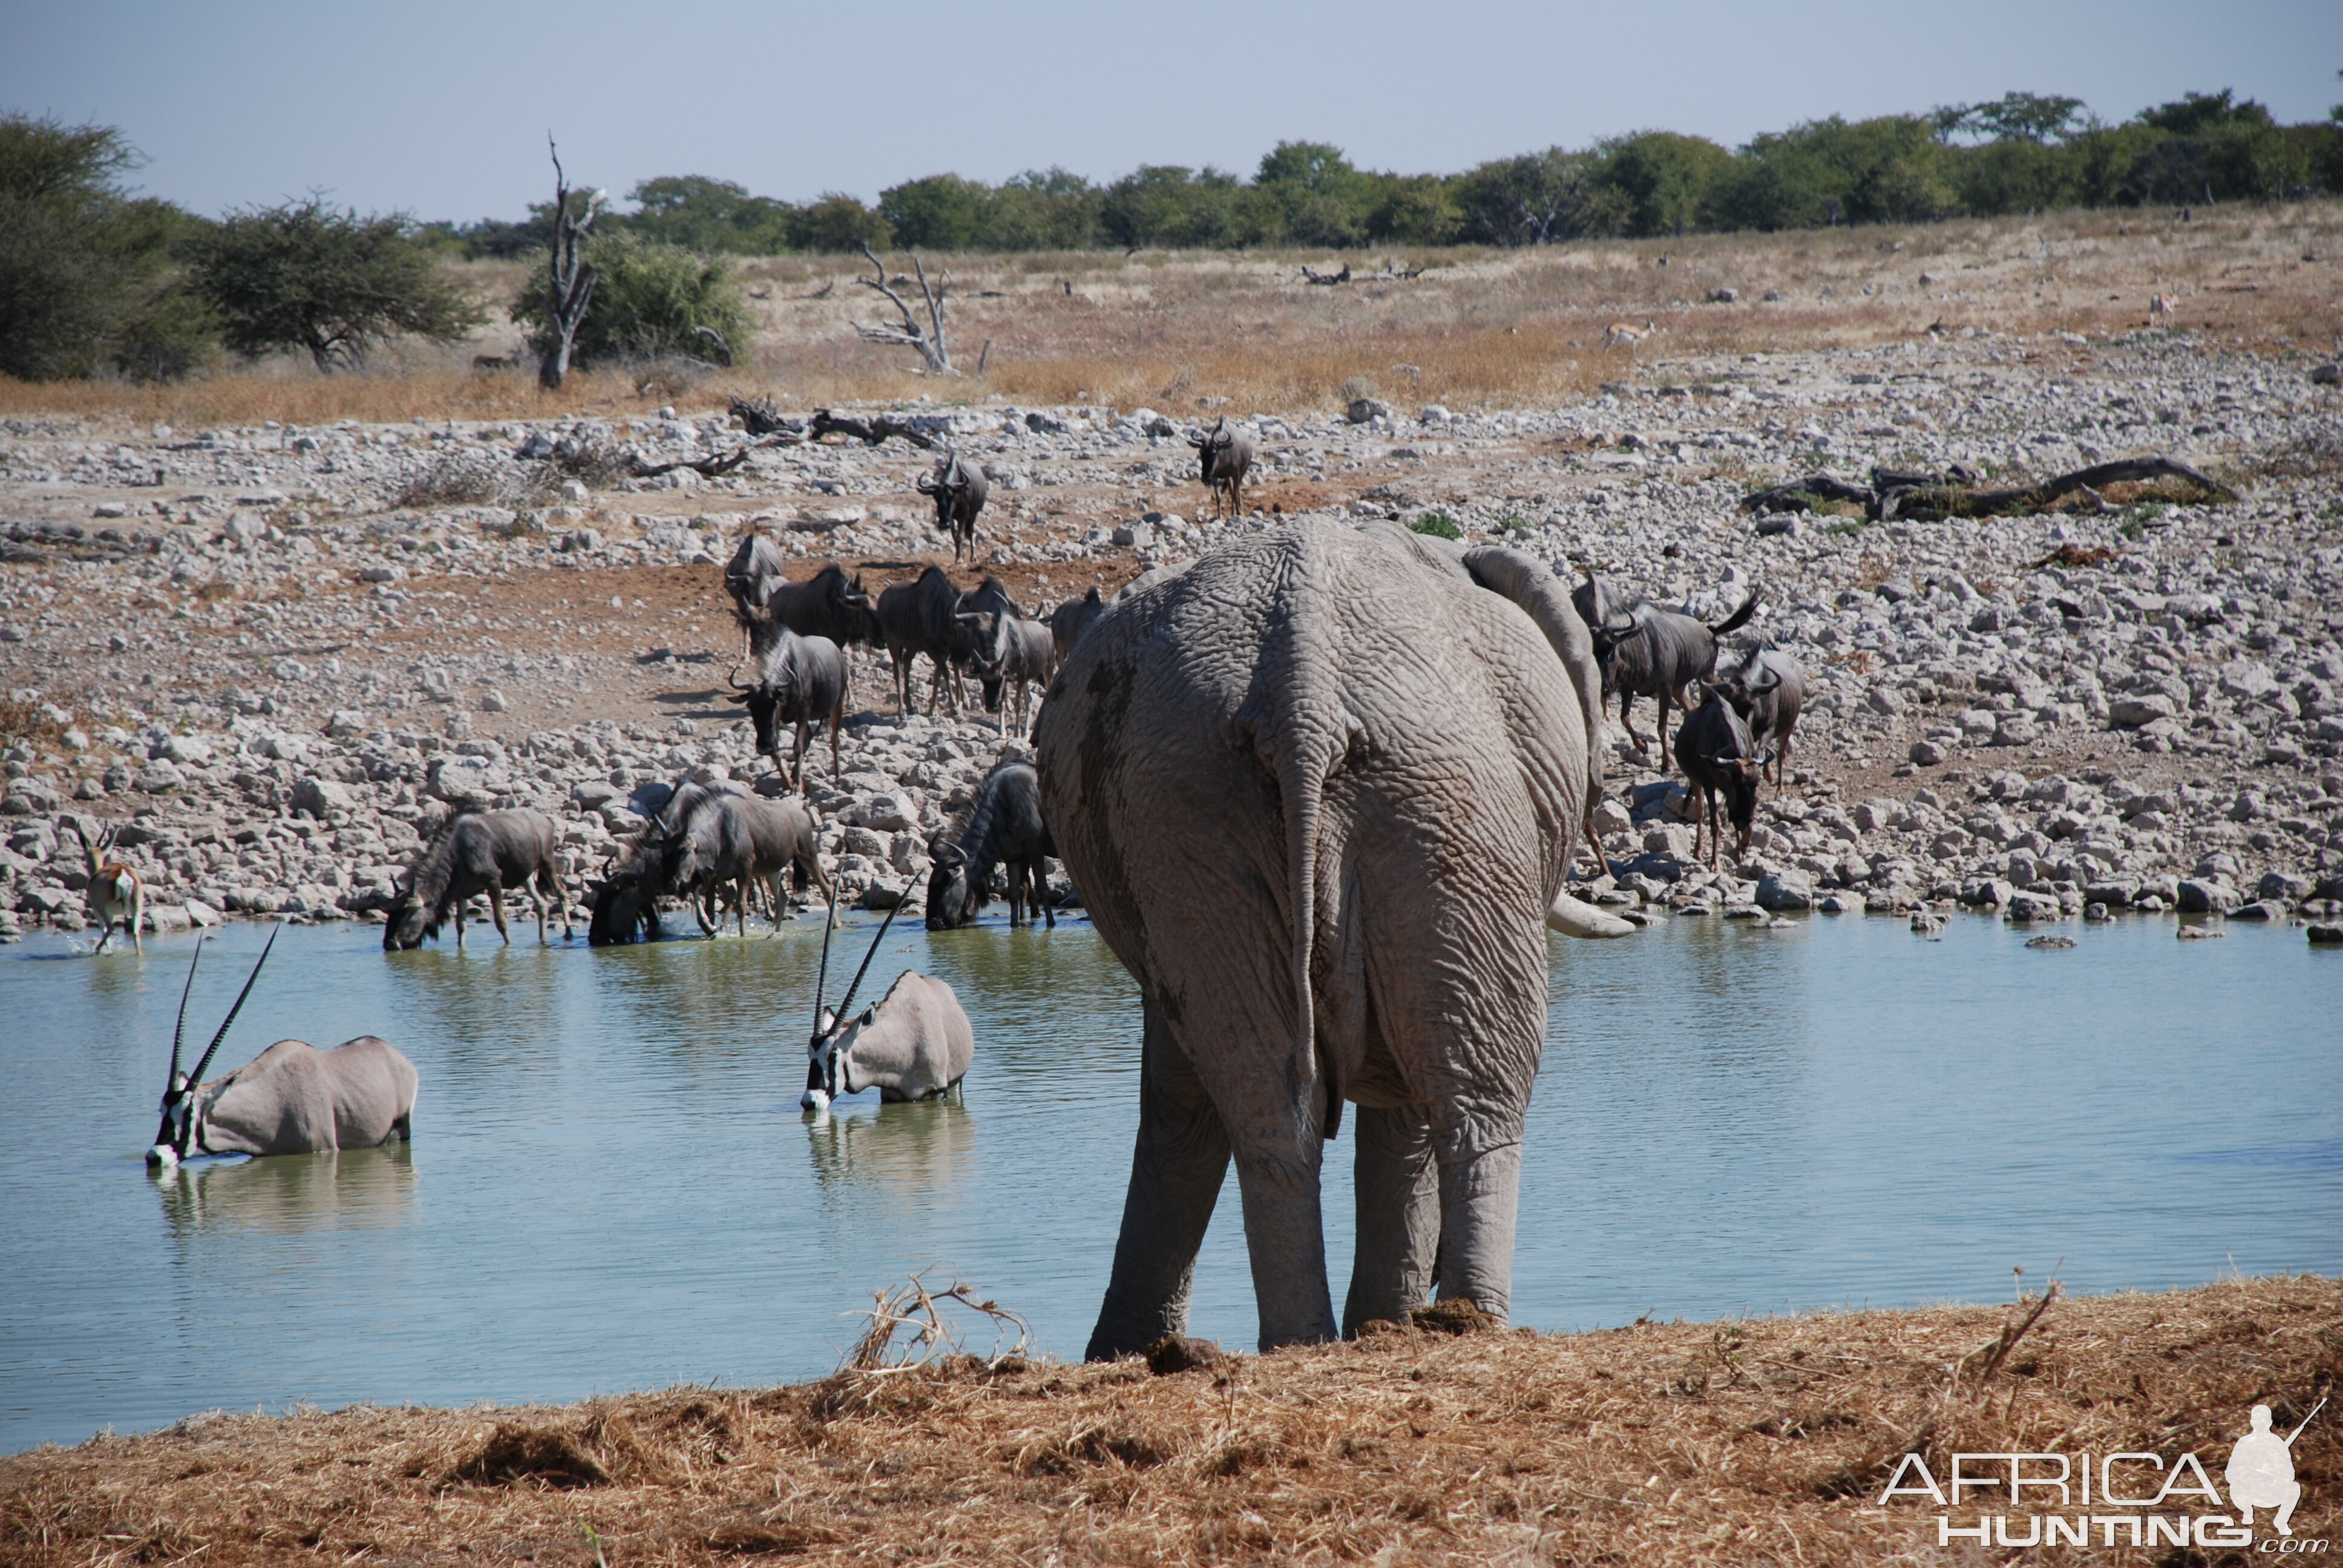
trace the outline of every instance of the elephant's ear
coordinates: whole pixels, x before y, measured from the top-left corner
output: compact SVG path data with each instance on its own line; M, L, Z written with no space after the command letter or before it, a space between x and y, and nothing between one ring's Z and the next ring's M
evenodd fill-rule
M1478 585L1511 600L1534 621L1564 667L1578 696L1585 730L1587 756L1587 811L1599 802L1603 787L1604 722L1600 670L1594 659L1591 637L1562 582L1535 558L1504 547L1482 547L1464 551L1463 567Z

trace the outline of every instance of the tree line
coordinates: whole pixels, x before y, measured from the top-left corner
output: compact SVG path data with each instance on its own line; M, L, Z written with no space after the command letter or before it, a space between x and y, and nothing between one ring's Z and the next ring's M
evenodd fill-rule
M2280 126L2265 106L2227 90L2188 94L2116 125L2097 119L2074 97L2011 92L2000 100L1849 122L1837 116L1758 136L1736 150L1694 136L1652 131L1490 161L1456 175L1406 175L1360 169L1331 144L1282 142L1246 177L1208 166L1146 166L1102 186L1057 166L990 185L946 173L884 189L874 206L836 192L803 205L752 194L737 183L692 175L644 180L628 194L637 210L604 219L607 228L709 253L850 252L862 245L980 252L1160 248L1483 245L1520 246L1582 239L1995 216L2058 207L2282 199L2343 192L2343 106L2323 122ZM523 220L432 226L432 238L467 256L514 256L541 250L549 233L549 206Z
M1490 161L1453 176L1364 171L1328 143L1281 142L1247 177L1207 166L1147 166L1104 185L1057 167L989 185L942 173L886 188L873 206L841 193L793 204L699 175L646 179L628 194L634 211L601 214L587 255L598 276L578 362L689 352L694 342L746 343L749 317L730 280L729 256L893 247L965 252L1454 245L1526 246L1592 238L1931 220L2075 206L2278 200L2343 192L2343 105L2322 122L2281 126L2263 105L2227 90L2190 94L2109 125L2072 97L2019 93L1917 115L1810 121L1731 149L1700 137L1657 130ZM438 264L449 257L544 257L553 233L550 202L521 220L420 224L405 214L362 215L316 197L207 219L125 187L140 157L116 128L0 114L0 373L33 380L109 374L141 380L177 379L227 357L305 352L323 372L356 367L393 337L458 341L488 312ZM540 279L503 303L541 341L550 330Z

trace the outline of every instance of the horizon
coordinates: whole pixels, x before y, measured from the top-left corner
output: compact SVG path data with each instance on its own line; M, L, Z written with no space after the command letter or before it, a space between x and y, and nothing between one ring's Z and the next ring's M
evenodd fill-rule
M684 69L621 76L645 57L634 16L608 0L479 15L440 0L422 0L385 36L378 13L316 11L269 0L225 17L132 0L18 15L20 47L0 59L0 110L117 127L145 158L125 184L207 215L321 194L334 205L455 223L519 216L550 192L549 130L575 184L622 193L659 176L698 175L796 203L838 190L874 203L880 189L945 172L989 184L1058 166L1102 185L1143 165L1212 166L1246 177L1279 141L1331 142L1362 169L1450 174L1494 158L1654 129L1706 136L1730 148L1805 121L1907 114L2023 91L2072 95L2110 124L2192 91L2234 90L2288 123L2322 119L2343 94L2343 11L2307 0L2280 0L2220 17L2168 0L2044 8L1991 0L1954 22L1896 15L1835 0L1756 18L1714 0L1676 0L1663 25L1600 10L1489 0L1425 36L1414 13L1381 0L1331 18L1206 5L1172 29L1044 0L1020 8L1021 25L939 41L926 22L956 15L929 0L885 31L809 7L761 11L728 0L704 9L733 61L814 48L853 67L805 74L778 106L721 88L693 36L672 45ZM561 35L588 40L556 70L526 51L556 21ZM1582 56L1608 62L1582 92L1548 107L1555 70L1574 85ZM2001 64L2009 37L2026 38L2026 60L2069 57L2075 70ZM1670 80L1653 89L1650 37L1667 37ZM1053 94L1002 94L1020 71L1059 84ZM258 77L283 89L221 93L219 84ZM1218 39L1248 38L1233 63L1217 64ZM446 39L468 35L469 57L450 69ZM903 104L937 103L934 117L906 117ZM1444 106L1465 93L1476 112L1467 119ZM1522 45L1491 53L1496 33Z

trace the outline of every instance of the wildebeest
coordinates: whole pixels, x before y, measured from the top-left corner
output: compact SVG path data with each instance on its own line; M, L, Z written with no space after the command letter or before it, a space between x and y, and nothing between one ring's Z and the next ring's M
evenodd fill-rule
M1640 598L1624 606L1613 598L1590 569L1585 583L1573 592L1573 601L1590 629L1606 694L1619 694L1623 727L1639 752L1649 749L1632 725L1632 706L1636 696L1653 696L1660 706L1657 726L1664 769L1674 766L1669 752L1668 712L1671 702L1689 710L1691 684L1714 678L1718 637L1738 628L1753 615L1758 596L1754 588L1740 607L1714 628L1688 616L1663 610Z
M744 658L749 655L751 628L772 618L774 599L786 584L786 558L769 535L753 531L742 538L723 574L725 588L734 603L736 618L744 631Z
M117 923L126 924L136 949L143 956L144 883L134 869L112 855L119 830L111 827L101 829L97 841L93 844L77 823L68 820L67 827L82 843L89 879L85 896L89 909L100 925L101 934L96 951L105 952Z
M1777 648L1755 649L1723 686L1727 699L1746 720L1759 756L1772 763L1772 781L1779 787L1790 751L1790 738L1801 711L1806 690L1805 672L1794 658Z
M892 910L881 923L862 964L835 1010L823 1005L819 992L826 981L830 934L827 930L817 991L816 1026L809 1046L809 1078L800 1101L803 1111L820 1113L838 1097L877 1086L884 1101L898 1102L939 1097L957 1088L973 1060L973 1030L949 984L906 970L880 1001L855 1017L847 1011L895 915Z
M1708 864L1715 866L1721 844L1716 796L1721 793L1725 797L1725 815L1737 830L1736 856L1745 855L1751 837L1760 768L1748 726L1716 686L1704 686L1703 702L1687 712L1675 735L1674 758L1701 798L1701 813L1695 816L1695 859L1699 858L1701 825L1704 816L1708 835Z
M827 891L830 881L820 864L818 834L807 808L797 799L769 800L751 794L727 792L704 795L696 802L672 835L663 858L668 889L689 897L704 934L713 939L723 923L719 895L730 889L740 933L744 938L752 885L765 886L777 920L787 901L779 878L794 869L799 887L813 886Z
M1242 516L1242 485L1255 455L1252 436L1241 429L1231 430L1223 415L1211 431L1189 437L1189 444L1200 452L1201 476L1222 517L1232 515Z
M146 1156L149 1165L168 1168L194 1154L269 1154L307 1153L376 1146L397 1138L412 1140L411 1120L418 1082L416 1068L400 1051L377 1037L361 1036L323 1052L298 1040L279 1040L254 1060L216 1081L205 1082L205 1072L256 980L277 937L275 931L223 1023L190 1074L180 1071L186 1010L203 947L199 940L180 1005L157 1133Z
M850 580L838 562L826 563L814 577L801 583L784 584L773 594L771 618L802 637L823 637L837 645L846 660L846 697L851 702L855 648L880 648L884 645L872 598L864 589L859 574Z
M931 711L949 692L951 711L958 712L960 700L957 662L970 649L969 637L957 619L961 596L940 568L930 565L913 581L892 584L877 597L877 612L892 666L899 712L912 712L911 694L914 661L924 653L935 667L929 703Z
M965 557L973 561L977 518L989 496L989 482L981 467L969 464L953 451L940 461L934 474L922 476L915 482L918 491L933 498L937 511L937 528L951 537L956 565Z
M753 680L746 685L728 676L734 689L728 699L746 705L753 723L758 752L771 759L795 789L803 791L803 759L811 729L827 719L832 742L834 778L842 776L840 740L847 683L846 658L840 648L825 636L800 636L784 625L766 624L752 628ZM794 741L787 769L780 763L779 729L783 724L794 725Z
M1045 689L1059 658L1051 628L1043 622L1016 616L988 613L970 615L964 612L961 618L970 625L978 643L973 660L988 710L1001 716L1001 733L1006 736L1009 705L1004 699L1005 689L1013 683L1018 734L1026 734L1031 719L1030 689L1037 683Z
M1099 586L1091 585L1081 598L1067 600L1051 612L1048 618L1058 658L1061 661L1070 655L1082 635L1111 602L1102 596Z
M929 930L959 929L973 922L988 898L995 868L1007 867L1011 925L1029 923L1036 907L1052 930L1055 917L1048 903L1046 861L1058 851L1042 815L1037 773L1030 763L1011 762L996 769L979 789L965 825L957 835L940 829L929 844L932 865L926 905L926 924Z
M540 942L546 941L547 895L557 900L566 939L572 935L569 896L557 870L555 828L549 818L530 809L485 812L464 809L445 823L402 879L387 916L384 941L385 951L411 950L437 933L452 910L459 951L464 945L464 906L475 894L488 893L495 927L508 946L509 939L501 897L503 890L527 887L536 908Z

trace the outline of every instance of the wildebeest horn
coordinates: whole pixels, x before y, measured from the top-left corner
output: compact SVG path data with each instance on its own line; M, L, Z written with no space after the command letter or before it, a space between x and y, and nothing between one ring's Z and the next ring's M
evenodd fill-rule
M869 968L893 920L905 900L899 897L896 902L890 910L853 980L848 987L835 1015L841 1020L848 1017L851 1000Z
M933 476L922 474L915 479L915 488L919 493L932 494L936 487Z
M189 1078L190 1090L202 1081L203 1075L236 1019L250 992L273 947L274 942L284 928L281 923L273 930L255 967L226 1018Z
M176 1082L180 1067L185 1020L194 978L198 965L204 939L198 931L195 955L191 960L190 970L185 985L175 1030L171 1065L166 1087Z

